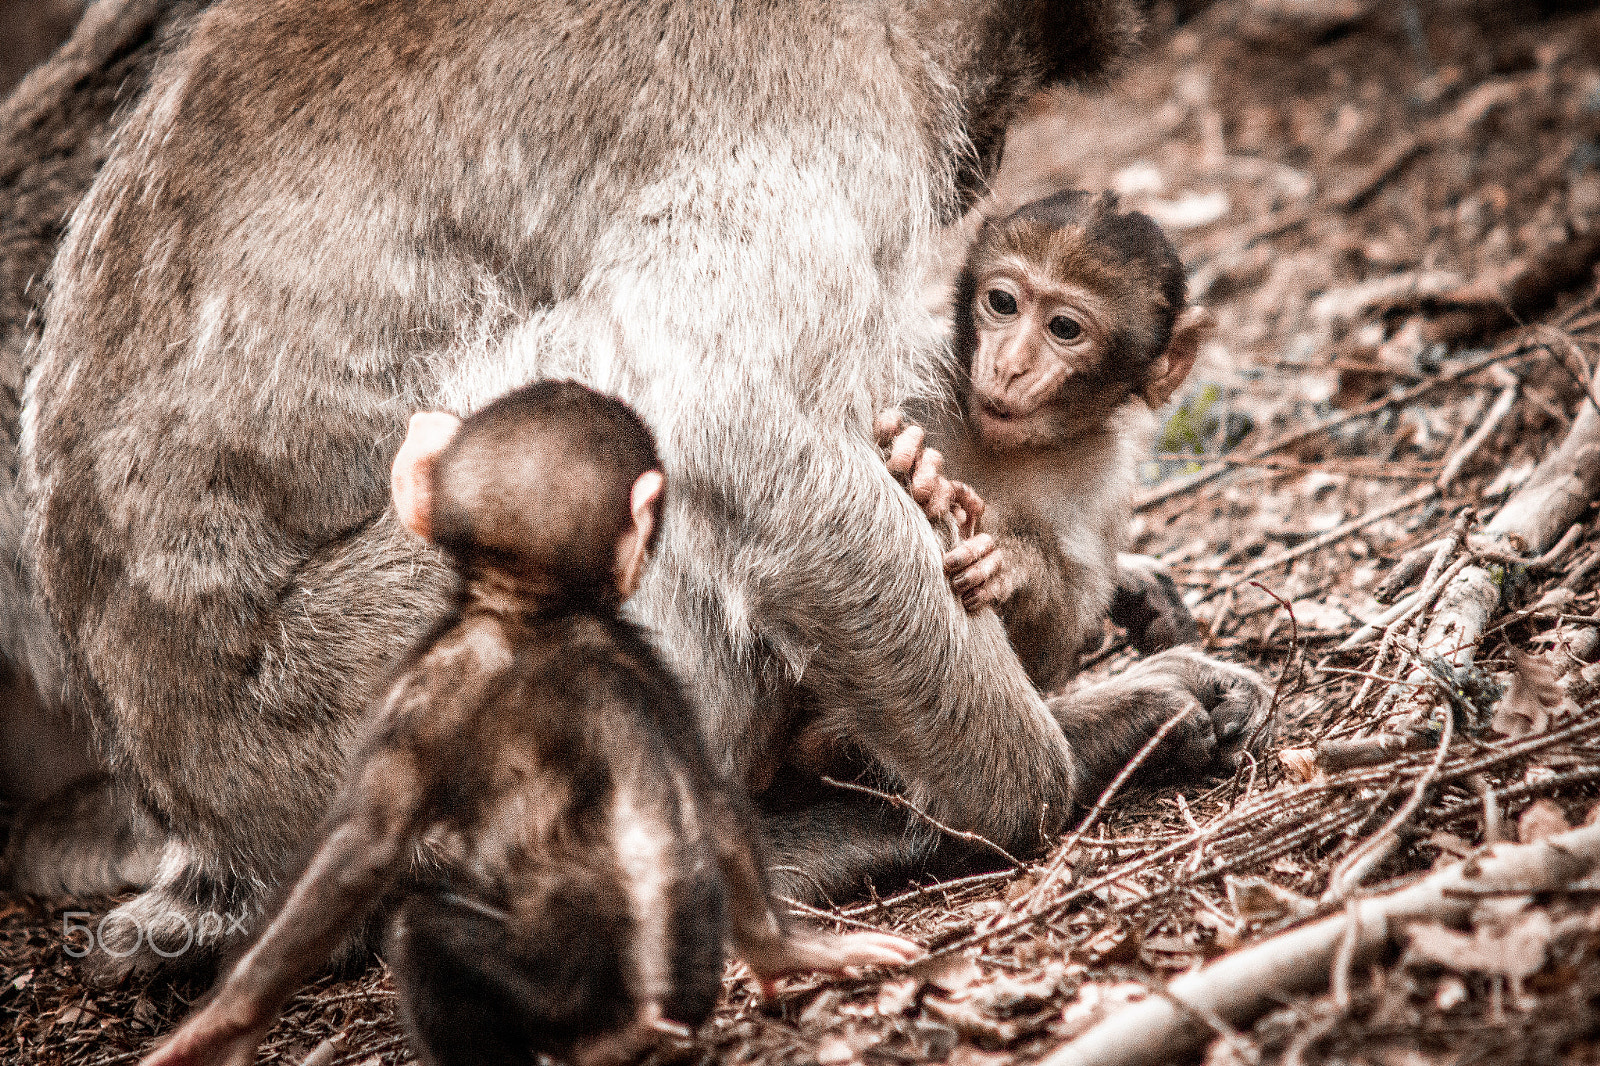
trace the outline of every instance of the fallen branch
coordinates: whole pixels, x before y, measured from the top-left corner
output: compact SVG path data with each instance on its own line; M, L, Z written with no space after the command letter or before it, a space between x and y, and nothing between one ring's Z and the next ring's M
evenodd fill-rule
M1600 407L1586 399L1568 434L1557 449L1540 462L1528 480L1484 527L1485 545L1471 545L1475 550L1497 552L1498 558L1540 556L1562 540L1600 489ZM1472 664L1478 642L1501 599L1503 577L1484 564L1465 567L1446 588L1419 645L1424 657L1441 657L1457 670ZM1597 383L1591 381L1589 399L1593 399Z
M1559 890L1586 877L1600 861L1600 825L1594 825L1524 846L1500 845L1483 856L1471 857L1393 894L1353 901L1345 911L1241 950L1168 984L1166 994L1126 1007L1043 1060L1042 1066L1123 1066L1170 1061L1197 1051L1213 1034L1211 1027L1197 1023L1192 1012L1213 1015L1236 1027L1248 1026L1288 995L1317 992L1326 986L1336 951L1349 937L1351 963L1358 966L1375 958L1412 921L1458 922L1466 918L1477 899L1489 894ZM1168 1000L1179 999L1190 1009L1181 1010Z

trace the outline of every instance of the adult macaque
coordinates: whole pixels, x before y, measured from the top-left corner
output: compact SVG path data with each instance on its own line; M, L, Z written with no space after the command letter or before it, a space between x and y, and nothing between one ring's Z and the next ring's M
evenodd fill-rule
M660 527L664 479L649 430L624 404L575 383L545 381L514 390L455 428L439 415L418 416L393 468L394 503L401 523L445 550L460 581L451 611L407 658L377 707L313 858L260 938L230 971L211 1000L146 1061L146 1066L248 1063L284 1003L323 963L385 890L401 883L388 954L404 1024L422 1061L440 1066L528 1063L539 1053L587 1066L634 1062L669 1032L685 1033L707 1019L719 998L725 933L767 989L781 973L906 962L920 954L916 945L886 934L789 931L769 899L745 804L719 781L706 758L689 698L637 628L620 618L619 606L637 587ZM406 874L420 848L426 872Z
M713 767L757 797L776 889L811 897L860 889L864 877L921 861L934 844L859 796L779 803L772 785L801 726L846 740L930 816L1020 850L1043 843L1117 754L1186 699L1209 710L1184 720L1200 759L1266 702L1215 663L1047 708L993 616L969 616L949 594L938 536L885 468L872 437L872 417L937 379L941 343L917 296L922 251L994 167L1008 120L1040 86L1093 74L1128 42L1133 15L1119 0L628 2L621 0L221 0L163 63L78 212L54 269L44 337L25 401L23 454L37 586L67 650L66 676L122 789L169 833L154 884L105 923L123 965L155 965L190 941L202 913L254 914L316 829L346 768L369 691L448 596L449 578L437 555L407 536L388 509L387 466L415 409L469 412L533 378L573 378L625 399L656 429L672 491L658 561L631 604L692 691ZM1069 741L1080 721L1105 723L1099 740L1077 751ZM181 957L203 961L212 940Z
M1079 653L1108 611L1147 653L1195 638L1195 625L1170 580L1148 559L1117 554L1126 539L1137 464L1147 453L1152 414L1177 390L1191 369L1209 319L1186 305L1183 265L1161 229L1144 214L1120 211L1114 196L1071 190L1037 200L981 226L956 284L952 341L956 362L954 408L926 412L926 432L896 409L879 417L877 429L892 471L905 479L931 518L953 517L960 540L943 558L953 588L969 611L995 606L1034 683L1049 691L1075 675ZM946 463L964 482L944 477Z

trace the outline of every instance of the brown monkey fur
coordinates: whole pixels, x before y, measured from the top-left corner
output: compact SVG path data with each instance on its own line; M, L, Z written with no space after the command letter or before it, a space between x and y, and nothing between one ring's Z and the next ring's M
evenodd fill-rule
M939 380L941 345L916 293L923 250L997 163L1004 129L1022 101L1043 85L1091 74L1126 44L1132 16L1119 0L628 2L533 0L226 0L206 10L131 112L56 261L40 354L25 400L22 452L36 586L67 650L66 677L119 784L168 834L155 882L106 924L145 941L122 965L163 965L204 911L255 914L334 797L369 689L447 595L440 558L409 540L387 509L385 470L414 409L468 412L529 379L568 376L624 398L656 428L673 493L658 562L631 604L692 690L714 766L756 796L777 888L812 898L920 867L935 845L892 813L844 794L799 803L776 776L802 723L865 753L883 778L934 817L1018 849L1039 845L1120 753L1186 698L1224 709L1205 666L1046 707L993 617L968 616L947 592L940 540L884 467L871 434L872 416ZM1202 758L1213 729L1199 714L1186 721ZM1085 737L1078 722L1104 722L1105 737Z
M527 1063L537 1051L587 1066L633 1061L669 1032L702 1024L720 996L724 934L728 933L765 986L781 973L910 961L920 949L888 934L789 933L767 894L749 815L710 768L688 698L638 629L619 616L659 530L663 478L650 431L624 404L573 382L540 381L513 391L467 419L428 468L429 491L407 499L397 458L395 503L401 522L445 549L461 582L452 609L411 653L377 706L315 855L262 935L221 983L215 996L146 1062L148 1066L248 1061L282 1005L386 889L402 898L391 926L389 960L411 1044L423 1062L440 1066ZM403 874L423 841L426 873Z
M1147 215L1121 211L1113 195L1067 189L986 221L976 233L955 286L952 344L956 360L954 407L912 413L927 429L892 411L879 418L879 439L890 447L889 468L910 481L913 494L933 518L954 510L964 528L962 539L944 558L952 586L969 610L996 606L1031 677L1043 690L1057 689L1072 679L1085 641L1098 636L1107 608L1143 651L1152 652L1197 638L1197 628L1172 583L1153 560L1118 554L1125 541L1137 464L1147 453L1153 412L1172 396L1189 373L1210 320L1200 309L1187 307L1183 265L1168 239ZM946 465L964 481L953 482L942 475Z

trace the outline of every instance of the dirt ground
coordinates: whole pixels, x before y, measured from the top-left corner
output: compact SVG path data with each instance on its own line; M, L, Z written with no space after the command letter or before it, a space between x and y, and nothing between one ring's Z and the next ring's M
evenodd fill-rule
M1385 640L1340 646L1402 596L1457 564L1490 565L1447 536L1489 519L1579 420L1600 344L1600 12L1565 6L1447 0L1433 4L1219 0L1180 25L1171 6L1154 9L1147 53L1103 91L1049 97L1014 132L995 198L1014 203L1060 184L1112 189L1168 227L1218 325L1180 407L1167 418L1136 519L1135 546L1172 566L1219 656L1256 666L1275 687L1276 736L1267 754L1231 780L1180 791L1124 789L1040 861L833 909L829 921L893 928L928 945L934 958L908 972L851 980L792 980L768 1003L742 971L731 967L724 1007L694 1040L659 1054L662 1061L844 1065L931 1061L967 1066L1043 1058L1119 1006L1161 994L1167 981L1223 954L1506 840L1530 840L1587 820L1600 790L1600 615L1593 583L1600 561L1592 504L1576 532L1536 565L1492 564L1504 600L1493 610L1471 667L1447 678L1446 713L1414 667L1431 596ZM1462 927L1429 926L1371 965L1344 967L1335 993L1284 996L1248 1030L1210 1020L1209 1062L1436 1064L1600 1062L1600 888L1486 898ZM197 982L91 985L62 922L98 921L109 902L0 898L0 1059L29 1063L132 1062L204 990ZM378 964L356 978L326 978L296 997L259 1061L295 1062L334 1036L333 1063L407 1062L386 977ZM1110 635L1094 670L1114 674L1131 660ZM1417 547L1433 573L1396 580L1397 563ZM1380 732L1404 749L1370 754ZM1350 872L1384 840L1362 877Z

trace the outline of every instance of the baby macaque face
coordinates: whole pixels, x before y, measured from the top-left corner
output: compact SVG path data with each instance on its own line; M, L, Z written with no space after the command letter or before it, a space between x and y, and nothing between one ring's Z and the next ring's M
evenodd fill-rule
M962 281L967 306L959 308L955 344L970 370L965 402L973 432L982 444L996 450L1051 446L1103 431L1106 417L1134 395L1157 407L1183 382L1195 358L1203 320L1184 308L1182 264L1158 227L1142 214L1118 212L1114 199L1073 191L1034 201L1006 218L987 222L974 242Z

